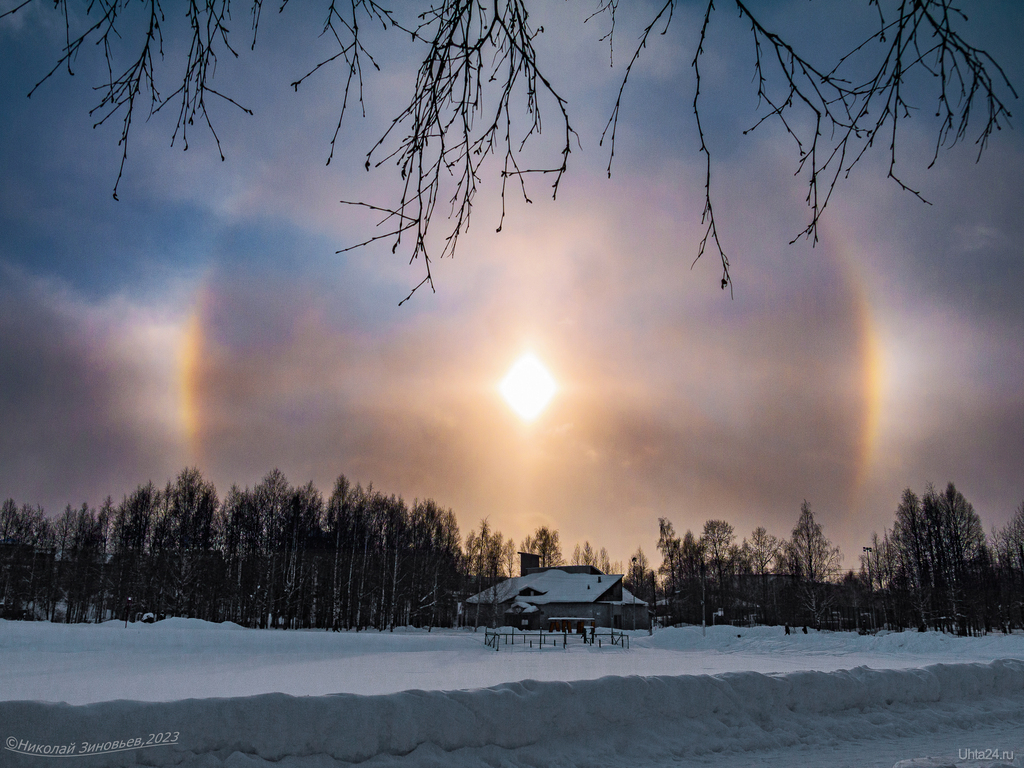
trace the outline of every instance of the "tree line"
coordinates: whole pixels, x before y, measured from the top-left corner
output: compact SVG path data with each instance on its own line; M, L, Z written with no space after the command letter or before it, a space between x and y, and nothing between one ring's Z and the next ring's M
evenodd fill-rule
M663 623L754 623L871 631L881 628L939 630L963 635L1024 627L1024 502L1018 507L1010 523L986 536L978 513L951 481L942 492L929 484L922 495L906 488L896 509L892 527L872 535L859 558L859 569L842 572L842 552L829 541L806 500L788 539L776 537L760 526L738 543L733 526L724 520L707 520L699 536L688 530L681 538L667 518L660 518L658 548L663 558L656 575L639 549L626 584L644 599L654 598Z
M9 498L0 508L0 598L3 617L78 622L147 614L233 622L249 627L387 629L397 625L448 626L455 621L463 561L459 529L454 513L429 499L408 504L399 497L356 485L341 475L327 500L312 483L293 487L279 470L272 470L252 489L233 486L223 500L198 469L188 468L161 489L148 482L115 505L109 497L99 509L67 507L56 519L47 518L40 507L18 506Z
M484 520L463 541L454 512L429 499L408 504L400 497L352 483L341 474L326 500L312 482L295 487L275 468L252 489L233 486L222 500L197 468L186 468L161 489L150 482L135 489L116 505L109 496L99 508L67 506L55 519L47 516L42 508L7 499L0 507L0 617L77 623L130 618L180 616L261 628L388 629L408 625L432 627L494 623L500 616L461 613L463 599L518 573L518 550L539 554L542 566L563 565L558 532L544 525L517 546ZM596 555L588 541L584 555L607 572L618 567L603 548Z
M677 535L671 522L664 517L659 520L658 548L662 555L662 563L658 570L663 597L659 606L667 623L748 623L829 626L836 610L848 609L837 588L842 554L825 536L822 524L815 520L810 504L805 499L789 539L778 538L759 525L748 537L737 543L734 527L726 521L715 519L706 521L699 536L688 530L682 537ZM644 598L655 593L643 589L645 570L654 584L655 580L639 550L630 576Z
M896 508L893 524L863 546L858 569L843 572L841 551L831 543L805 500L789 537L779 538L760 525L740 541L727 520L708 519L698 535L689 530L679 537L668 518L660 518L657 546L662 559L657 568L639 547L625 566L586 540L565 559L557 530L543 525L517 545L484 520L462 540L455 514L429 499L412 503L339 476L326 500L313 483L293 487L276 468L251 489L233 486L222 500L197 468L187 468L161 489L150 482L137 488L116 505L109 496L99 508L69 506L53 519L40 508L7 499L0 507L0 617L80 622L168 615L234 622L247 627L350 629L497 624L498 583L519 573L518 551L536 553L542 566L591 565L606 573L624 574L624 587L654 610L662 624L757 623L839 629L919 628L967 634L1024 627L1024 502L1007 525L986 536L979 515L951 482L941 492L929 484L922 495L906 488ZM476 603L463 612L465 597L493 589L493 605Z

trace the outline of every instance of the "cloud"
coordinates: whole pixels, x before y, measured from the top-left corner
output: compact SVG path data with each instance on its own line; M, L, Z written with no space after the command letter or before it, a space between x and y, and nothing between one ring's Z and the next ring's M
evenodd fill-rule
M1 494L52 506L119 495L152 478L159 483L195 461L224 494L229 484L252 485L276 465L296 484L311 480L327 492L338 473L409 498L429 496L457 512L464 532L483 518L518 540L541 523L559 527L566 545L586 538L623 560L641 543L650 553L662 515L682 531L722 517L743 533L760 524L787 536L805 497L850 558L869 533L889 524L902 487L954 479L992 525L1007 501L1021 495L1022 352L1020 139L1000 139L978 165L958 150L923 175L930 208L885 181L885 158L865 161L832 199L817 246L788 244L809 215L792 148L770 126L740 141L747 105L725 87L744 66L730 51L705 63L713 200L735 283L735 298L719 290L720 266L711 252L695 264L705 180L682 73L689 73L690 22L680 15L632 81L612 179L606 179L607 149L595 145L622 68L607 68L607 48L565 45L560 61L586 61L583 76L568 89L585 141L552 203L548 178L530 178L531 205L510 194L503 233L497 179L484 179L470 231L455 259L434 263L435 287L396 307L422 273L385 245L339 256L333 252L373 234L374 217L338 206L338 199L382 200L392 179L362 171L362 156L401 99L395 70L373 78L385 93L343 134L345 152L323 167L337 106L331 78L315 79L294 94L266 72L302 73L309 53L284 27L267 27L268 66L240 63L226 84L253 87L256 120L228 110L217 115L229 160L217 163L207 136L186 153L167 148L168 124L157 119L134 137L121 204L107 199L118 154L110 136L81 131L72 118L41 122L36 101L4 108L10 135L3 188L4 264L0 329ZM560 392L536 424L524 425L503 405L495 385L525 349L535 351L559 380ZM913 128L900 161L923 169L930 159L931 138ZM49 92L50 109L68 94L66 84Z
M0 424L0 495L28 503L41 503L53 512L67 503L98 502L103 498L151 478L159 482L183 460L176 429L176 395L168 373L175 351L177 333L173 318L149 307L139 307L114 297L100 304L89 304L64 288L0 265Z
M455 509L465 529L483 517L518 540L542 522L560 526L567 541L586 538L614 549L616 541L649 542L658 516L672 516L679 527L698 527L710 516L770 525L784 534L803 496L815 496L843 511L856 484L865 406L859 382L861 321L853 285L826 253L802 280L732 301L699 279L715 269L714 263L689 271L690 259L679 256L693 229L674 213L687 192L670 181L686 168L676 167L662 177L588 194L585 184L569 188L568 202L515 210L517 227L499 235L477 231L456 262L444 262L437 295L423 294L403 308L378 309L373 324L354 319L349 308L361 289L350 266L336 275L327 260L295 272L264 267L246 275L225 268L210 272L199 307L202 349L191 385L199 414L197 451L219 485L255 483L271 466L280 466L292 480L329 488L338 473L411 498L429 496ZM514 359L528 347L538 354L559 381L560 393L536 425L522 425L499 398L496 385ZM643 218L642 230L627 224Z

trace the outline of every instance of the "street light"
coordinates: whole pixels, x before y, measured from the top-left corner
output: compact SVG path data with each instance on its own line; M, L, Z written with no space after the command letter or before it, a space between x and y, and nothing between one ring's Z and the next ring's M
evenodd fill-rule
M702 554L701 565L701 585L702 589L701 596L701 607L702 629L702 637L706 637L706 610L705 606L706 592L706 566L703 560L703 556Z
M636 597L635 592L631 591L632 597L632 628L635 632L636 615L636 611L635 607L636 603ZM632 582L631 586L634 586L634 590L636 588L635 581L637 558L633 556L632 561Z
M871 554L874 548L866 546L862 548L865 553L867 553L867 560L869 583L869 610L871 617L871 629L874 630L875 626L873 608L873 581L871 571Z
M652 581L652 590L653 614L649 611L649 634L653 636L653 631L654 623L657 618L657 594L656 577L652 569L651 573Z

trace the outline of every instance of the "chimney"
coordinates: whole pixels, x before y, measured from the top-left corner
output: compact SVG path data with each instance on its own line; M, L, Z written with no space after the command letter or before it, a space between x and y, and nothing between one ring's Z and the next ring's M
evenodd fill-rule
M519 552L520 558L520 575L524 576L528 574L528 570L538 568L540 567L540 556L537 554L523 552Z

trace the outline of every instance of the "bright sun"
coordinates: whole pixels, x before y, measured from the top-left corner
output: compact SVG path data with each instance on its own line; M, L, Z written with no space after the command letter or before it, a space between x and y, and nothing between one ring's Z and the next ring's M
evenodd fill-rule
M526 353L514 364L499 386L499 390L512 409L524 420L530 421L537 417L552 398L557 388L555 381L540 361L532 353Z

